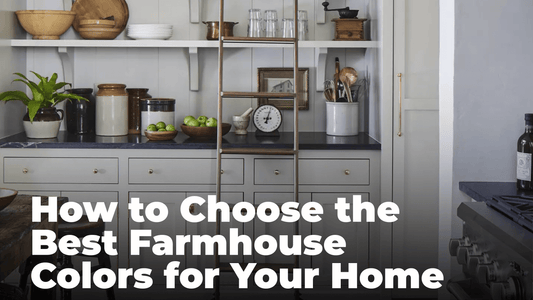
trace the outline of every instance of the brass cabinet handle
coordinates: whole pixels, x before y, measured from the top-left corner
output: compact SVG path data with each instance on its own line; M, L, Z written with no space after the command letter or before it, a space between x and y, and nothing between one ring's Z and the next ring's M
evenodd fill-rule
M280 171L279 170L275 170L274 173L275 175L279 175L280 173Z
M399 129L397 134L400 138L402 135L402 73L398 73L397 76L399 79Z
M350 175L350 169L349 171L348 169L344 171L345 176L346 175Z
M194 204L191 204L189 208L189 212L192 214L194 214L195 210L195 208Z
M150 175L154 173L153 169L149 169L148 171L148 175L149 173Z
M98 173L98 169L94 168L96 169L93 169L93 173L96 174Z
M26 174L30 171L26 168L24 168L22 171L23 174Z

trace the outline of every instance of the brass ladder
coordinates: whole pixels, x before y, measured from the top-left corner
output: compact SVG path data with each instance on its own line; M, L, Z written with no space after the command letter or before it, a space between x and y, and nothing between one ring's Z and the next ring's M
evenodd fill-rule
M294 124L294 145L293 149L281 148L277 149L251 148L222 148L222 126L217 126L217 142L216 195L217 203L221 198L221 179L222 171L221 166L223 154L238 154L247 155L251 154L262 155L293 155L294 166L293 181L294 185L293 190L293 200L298 203L299 183L298 177L299 155L298 109L299 98L298 93L299 89L298 72L298 0L294 0L294 38L223 37L223 26L219 26L218 85L218 110L217 117L220 125L223 116L222 112L223 102L224 98L293 98ZM224 47L224 43L252 43L275 44L293 44L294 54L294 86L294 93L244 92L223 91L223 69ZM283 267L299 268L299 256L294 256L294 264L257 264L256 269L264 267L270 267L274 270ZM222 267L218 253L218 245L216 245L215 252L215 266L222 272L232 269L229 267ZM220 300L220 275L215 278L215 300ZM219 24L224 24L224 0L220 0L219 8ZM216 234L220 235L221 231L220 220L220 210L217 214L216 230ZM299 235L299 227L298 222L294 222L294 234ZM300 299L300 294L298 288L294 292L294 297L296 300Z

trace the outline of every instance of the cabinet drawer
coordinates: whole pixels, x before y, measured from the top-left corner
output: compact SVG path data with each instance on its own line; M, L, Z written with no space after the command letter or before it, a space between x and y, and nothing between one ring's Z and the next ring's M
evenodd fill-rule
M320 184L333 185L370 185L370 161L367 159L345 159L341 160L329 159L308 159L300 161L300 183L310 185Z
M370 181L370 163L368 159L345 159L341 160L327 159L301 159L299 165L299 180L301 185L369 185ZM256 159L255 162L254 176L255 184L260 185L274 185L293 184L293 159Z
M129 159L129 182L132 184L196 184L216 184L216 159L199 159L194 158L190 159ZM244 184L244 159L224 159L222 162L222 184Z
M81 184L112 183L118 183L118 158L30 158L4 157L4 183L77 183Z

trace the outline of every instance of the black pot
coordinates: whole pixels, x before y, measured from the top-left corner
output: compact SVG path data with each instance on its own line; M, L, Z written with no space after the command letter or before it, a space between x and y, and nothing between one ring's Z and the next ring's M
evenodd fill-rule
M76 89L72 89L65 91L68 93L77 95L87 99L90 101L69 99L66 104L66 114L67 132L74 134L86 134L95 132L95 98L93 95L93 89L89 88L80 88Z

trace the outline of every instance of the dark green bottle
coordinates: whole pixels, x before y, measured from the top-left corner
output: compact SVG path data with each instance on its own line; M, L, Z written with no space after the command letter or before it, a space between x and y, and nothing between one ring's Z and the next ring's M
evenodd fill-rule
M518 140L517 145L517 188L525 190L533 190L532 174L533 166L533 161L532 157L533 149L533 114L525 114L525 131Z

